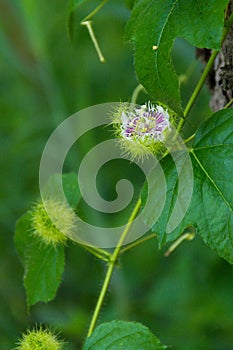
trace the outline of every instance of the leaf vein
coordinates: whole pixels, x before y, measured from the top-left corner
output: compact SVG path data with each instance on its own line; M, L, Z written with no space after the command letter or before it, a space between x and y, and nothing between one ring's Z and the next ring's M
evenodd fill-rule
M173 12L178 1L179 0L176 0L173 4L173 5L170 11L167 16L163 26L162 26L160 34L158 40L157 45L159 48L161 42L164 31L170 17ZM161 83L162 79L160 76L158 66L158 58L159 50L156 50L155 55L155 65L157 77L157 81L159 84L161 90L167 97L167 94L163 87Z
M192 149L196 151L197 150L208 149L220 147L229 147L227 146L231 147L233 146L233 142L232 144L224 144L210 145L196 148Z
M200 161L196 155L193 150L191 152L193 155L196 161L201 169L207 177L212 184L223 200L227 205L229 208L232 213L233 211L230 204L227 200L224 195L220 189L211 177L208 172Z

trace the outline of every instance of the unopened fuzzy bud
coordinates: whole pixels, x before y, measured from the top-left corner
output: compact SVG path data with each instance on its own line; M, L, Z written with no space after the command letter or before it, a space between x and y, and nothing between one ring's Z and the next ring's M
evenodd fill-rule
M16 350L61 350L63 346L63 342L58 340L57 336L54 334L49 330L48 329L44 330L40 327L41 328L30 330L29 330L24 334L22 335L22 339L20 339L16 348Z
M72 231L75 226L75 221L77 218L73 210L66 205L61 202L58 202L52 199L48 199L44 201L38 201L32 210L32 214L31 218L32 222L32 228L33 234L42 240L46 244L50 244L54 245L61 244L65 244L67 240L67 237L71 236Z

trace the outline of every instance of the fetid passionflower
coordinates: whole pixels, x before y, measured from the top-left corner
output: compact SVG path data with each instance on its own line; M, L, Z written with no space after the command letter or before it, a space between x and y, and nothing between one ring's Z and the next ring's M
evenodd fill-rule
M155 154L164 149L164 142L171 129L171 118L167 111L161 106L149 103L139 106L135 106L123 104L119 111L114 114L113 123L117 132L117 135L120 139L120 146L133 158L137 157L142 158L151 154Z
M48 199L43 201L38 201L35 205L32 211L31 216L32 230L33 234L42 240L46 244L50 244L54 245L61 244L65 244L67 240L67 237L71 236L72 229L75 227L76 216L72 209L65 204L61 202L56 201L52 199Z
M41 327L37 329L29 330L24 334L23 333L22 339L19 340L18 345L15 350L61 350L63 346L63 342L58 340L57 336L47 329L43 330Z

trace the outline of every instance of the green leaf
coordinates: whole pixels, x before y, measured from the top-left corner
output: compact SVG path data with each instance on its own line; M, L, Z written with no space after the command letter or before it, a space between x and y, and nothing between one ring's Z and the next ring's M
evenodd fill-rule
M60 284L62 275L64 270L64 247L60 246L56 246L46 245L31 234L31 212L28 212L18 220L16 225L15 242L16 247L24 266L24 286L26 290L28 307L40 301L48 302L53 299Z
M134 322L118 321L111 321L113 322L104 323L99 326L95 329L93 333L86 341L84 345L83 350L120 350L118 349L131 350L139 349L142 350L159 350L166 349L166 346L162 346L158 338L150 332L150 330L142 324Z
M70 173L66 174L56 174L50 177L43 190L43 192L47 197L51 197L55 199L59 200L60 195L59 189L59 185L60 181L62 181L63 189L65 195L68 202L70 206L74 209L76 208L81 198L81 196L78 184L78 179L76 174L74 173ZM60 198L61 201L63 199L61 198Z
M24 268L24 286L26 290L28 307L40 301L48 302L54 298L61 281L62 276L64 269L65 260L64 247L60 245L55 246L46 244L39 238L32 234L33 229L31 224L33 212L29 211L17 221L15 236L15 244ZM43 190L45 195L55 200L59 200L59 183L62 182L64 193L68 202L73 209L76 208L81 197L78 185L77 175L75 173L63 174L65 175L56 174L51 177L46 184Z
M194 0L190 1L184 0L139 0L136 1L126 28L126 39L132 41L135 47L135 68L140 82L145 88L154 101L162 103L166 105L179 114L183 114L180 103L180 96L178 80L171 61L171 51L175 38L181 37L189 41L192 45L203 48L219 49L221 41L222 33L224 22L224 10L229 0L216 0L202 1ZM159 48L153 50L155 46Z
M14 238L14 242L18 253L23 264L28 253L28 250L29 246L26 241L25 243L25 238L27 237L26 233L32 232L31 231L31 212L28 211L28 212L19 218L16 223L16 229Z
M233 165L233 109L228 109L217 112L211 116L207 121L203 123L198 131L194 140L193 148L190 152L194 176L194 184L191 202L188 209L179 225L170 233L166 233L168 221L171 216L177 197L177 189L179 185L179 181L175 165L171 157L167 156L161 163L166 179L167 188L165 205L161 215L154 224L151 230L157 233L160 245L177 238L187 227L191 226L195 227L206 244L210 246L221 257L227 260L228 262L233 263L233 179L232 175ZM157 184L159 179L154 176L154 190L153 195L154 201L150 205L145 217L146 223L151 222L151 218L156 207L159 195L161 201L161 194ZM145 188L142 197L145 203Z

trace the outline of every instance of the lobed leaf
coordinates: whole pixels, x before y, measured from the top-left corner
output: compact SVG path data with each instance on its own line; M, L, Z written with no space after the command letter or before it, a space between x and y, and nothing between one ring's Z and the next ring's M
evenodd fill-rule
M171 233L167 233L167 225L177 199L177 190L179 185L179 180L174 162L170 156L168 156L162 160L161 164L166 178L167 188L165 195L166 199L163 211L157 222L153 223L152 230L157 233L160 245L175 239L189 226L194 226L206 244L210 246L219 256L227 260L228 262L233 263L233 179L232 175L233 167L233 109L219 111L214 114L205 122L201 126L197 132L194 142L193 147L190 151L190 156L192 163L194 178L193 192L191 202L188 209L179 225ZM154 180L154 201L150 206L145 218L146 223L150 220L156 207L159 195L161 201L161 193L157 185L158 181L155 175ZM145 188L142 197L145 202Z
M187 40L193 45L202 48L219 49L221 40L224 23L224 10L229 0L193 0L189 1L185 0L139 0L136 1L126 28L126 39L134 42L135 52L135 68L140 82L145 88L150 96L155 102L159 102L166 105L174 111L181 115L182 113L178 80L171 61L171 51L175 38L181 37Z

